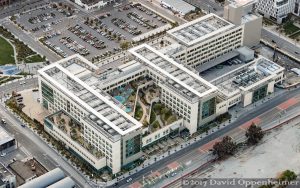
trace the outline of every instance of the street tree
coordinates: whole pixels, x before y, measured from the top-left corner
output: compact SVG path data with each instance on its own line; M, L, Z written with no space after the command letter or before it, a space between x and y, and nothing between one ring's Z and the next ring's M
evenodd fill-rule
M261 127L255 125L255 123L252 123L251 125L246 132L247 142L248 144L253 145L257 144L263 137L264 136L264 132L262 131Z
M237 148L237 144L234 142L233 142L231 137L227 136L225 136L222 140L222 141L216 143L213 147L213 154L218 156L216 157L221 160L227 158L227 157L232 155L236 152Z

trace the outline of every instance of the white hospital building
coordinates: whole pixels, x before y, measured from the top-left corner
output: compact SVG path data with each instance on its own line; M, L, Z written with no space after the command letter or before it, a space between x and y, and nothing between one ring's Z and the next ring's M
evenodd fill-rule
M192 135L202 126L212 121L218 116L227 112L229 108L235 105L246 106L261 99L274 92L274 84L282 82L284 69L278 65L262 57L254 57L254 52L247 48L257 45L260 37L251 34L260 34L261 18L244 12L240 14L240 19L232 18L232 11L236 11L236 7L231 7L225 15L226 19L210 14L180 26L168 31L166 36L158 43L145 44L129 49L129 61L107 68L98 67L79 55L74 55L45 67L39 71L39 81L41 100L41 104L53 114L63 113L71 118L79 126L80 138L98 152L97 156L89 151L81 144L72 139L68 130L62 129L60 124L51 116L45 118L45 128L52 136L61 141L70 149L76 153L97 170L107 167L111 169L113 174L118 173L122 167L138 159L143 155L142 148L170 134L175 130L187 129ZM175 121L159 130L145 134L147 127L127 113L124 106L108 93L113 90L138 79L147 79L145 85L138 86L141 88L151 84L160 90L157 100L171 110L178 117ZM227 66L228 72L213 77L214 72L212 67L219 66L224 63L233 65Z

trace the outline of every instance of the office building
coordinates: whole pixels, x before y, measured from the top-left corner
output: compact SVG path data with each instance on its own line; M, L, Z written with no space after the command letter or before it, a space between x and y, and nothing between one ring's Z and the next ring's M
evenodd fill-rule
M269 18L275 21L279 24L283 22L288 16L288 14L293 14L299 16L299 5L300 1L298 0L257 0L256 7L257 12L259 13L265 17Z

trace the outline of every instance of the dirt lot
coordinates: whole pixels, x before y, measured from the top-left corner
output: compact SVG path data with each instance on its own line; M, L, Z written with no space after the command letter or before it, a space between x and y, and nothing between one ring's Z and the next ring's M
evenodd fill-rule
M288 169L292 170L298 174L300 173L300 123L299 123L295 125L287 125L287 126L273 131L265 136L262 143L256 147L250 148L242 152L238 155L227 160L214 166L214 168L209 172L202 176L217 178L261 178L265 177L268 178L272 178L276 177L283 171Z

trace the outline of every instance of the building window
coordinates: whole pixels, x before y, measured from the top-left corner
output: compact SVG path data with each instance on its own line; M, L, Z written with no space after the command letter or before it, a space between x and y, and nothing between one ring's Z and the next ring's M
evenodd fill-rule
M215 110L216 102L215 97L214 97L203 103L202 108L202 119L204 119L214 114L215 114Z
M142 143L141 135L138 135L128 140L126 140L126 157L129 157L141 151L141 147Z

